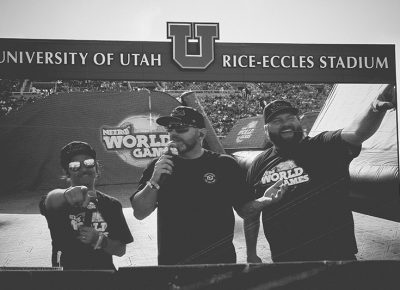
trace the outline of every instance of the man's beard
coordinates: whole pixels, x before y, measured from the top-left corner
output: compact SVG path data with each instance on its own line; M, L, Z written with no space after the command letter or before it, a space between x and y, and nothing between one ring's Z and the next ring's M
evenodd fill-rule
M197 141L194 139L189 140L185 142L185 141L179 139L175 139L172 141L176 142L176 147L179 153L179 155L181 155L191 151L197 145Z
M301 126L297 126L297 127L292 126L290 127L285 127L281 129L278 133L273 133L269 130L268 133L269 137L274 146L284 151L289 151L296 147L303 138L303 131ZM293 131L293 136L289 139L284 138L281 136L281 132L286 129L292 129Z

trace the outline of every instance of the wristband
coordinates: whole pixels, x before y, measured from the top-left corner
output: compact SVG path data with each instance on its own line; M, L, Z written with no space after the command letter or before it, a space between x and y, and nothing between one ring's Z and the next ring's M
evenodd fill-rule
M146 183L151 189L155 189L159 190L160 188L160 186L156 183L150 180Z

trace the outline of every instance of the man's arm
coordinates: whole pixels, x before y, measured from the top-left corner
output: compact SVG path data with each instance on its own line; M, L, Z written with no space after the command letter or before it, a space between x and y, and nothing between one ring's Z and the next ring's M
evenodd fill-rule
M247 252L247 262L252 263L261 263L262 261L257 254L257 243L260 225L260 214L263 209L276 202L280 200L282 197L289 189L288 185L283 185L283 180L279 180L265 191L263 196L255 200L248 202L242 206L238 213L244 220L244 230Z
M172 156L166 155L162 155L155 164L152 175L150 179L143 188L139 191L130 199L131 203L134 213L135 218L141 220L147 217L154 211L157 206L157 198L160 187L159 183L161 178L162 174L171 174L173 169ZM141 182L145 182L145 180L142 176ZM146 171L149 169L145 169L144 176Z
M137 219L141 220L145 218L151 214L155 209L157 205L157 199L158 189L154 187L153 188L148 184L146 184L146 185L143 189L138 192L130 199L133 210L134 215Z
M115 200L112 205L110 204L107 210L105 210L106 208L101 206L104 210L103 215L110 226L108 235L98 230L91 226L80 226L78 230L79 230L78 240L85 244L89 244L96 250L101 250L111 255L115 255L120 257L124 255L126 251L126 244L132 242L133 238L131 234L122 210L122 204L117 200Z
M283 194L288 191L288 186L283 184L283 180L279 180L265 191L263 196L255 200L250 201L246 203L237 210L238 215L244 219L247 219L255 215L259 215L262 210L269 205L278 201L282 198Z
M106 252L112 255L115 255L121 257L126 253L126 245L121 242L116 240L112 240L106 237L105 238L105 242L103 242L103 246L104 245L102 249Z
M126 251L126 245L118 240L113 240L102 234L92 227L83 226L79 228L79 236L77 237L82 243L89 244L96 249L101 249L110 254L115 255L120 257L124 255Z
M388 85L384 90L371 104L365 111L358 115L354 121L343 129L341 135L342 139L347 142L353 145L360 145L369 138L376 132L380 125L382 121L387 110L395 108L396 102L395 89L393 85Z
M85 207L88 205L90 199L87 193L89 189L85 186L76 186L65 189L56 189L49 192L44 202L46 210L56 210L66 205L75 205Z
M262 262L261 258L258 257L257 252L257 243L260 225L260 213L258 213L248 218L244 219L244 231L246 244L247 254L247 262L250 263L260 263Z

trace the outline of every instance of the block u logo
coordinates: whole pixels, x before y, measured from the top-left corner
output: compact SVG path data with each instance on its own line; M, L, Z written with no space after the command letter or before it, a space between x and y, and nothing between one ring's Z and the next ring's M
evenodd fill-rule
M219 23L167 23L167 38L172 39L173 49L173 59L182 69L206 69L214 60L214 44L216 39L219 39ZM199 50L199 54L188 54L188 40L193 38L198 39Z

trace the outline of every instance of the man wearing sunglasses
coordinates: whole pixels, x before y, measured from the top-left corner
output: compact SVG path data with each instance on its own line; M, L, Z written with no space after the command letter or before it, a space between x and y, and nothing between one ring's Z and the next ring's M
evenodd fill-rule
M158 224L158 261L159 265L195 264L236 263L236 256L233 239L235 220L233 208L242 216L251 211L256 205L249 201L250 196L247 192L244 174L235 160L230 156L212 152L203 148L203 143L206 133L204 118L198 111L190 107L180 106L172 111L171 115L158 118L155 122L165 127L179 155L165 154L151 162L143 173L137 190L130 199L134 212L134 216L138 219L142 219L150 215L157 206ZM271 201L271 197L257 204L263 206Z
M74 141L64 146L61 151L61 165L71 186L66 189L55 189L48 193L40 202L41 213L46 217L52 239L53 251L52 262L53 266L61 266L65 269L115 269L112 259L112 255L121 256L125 254L126 244L131 243L133 239L123 214L121 204L118 200L95 189L95 182L99 172L95 151L87 142Z

